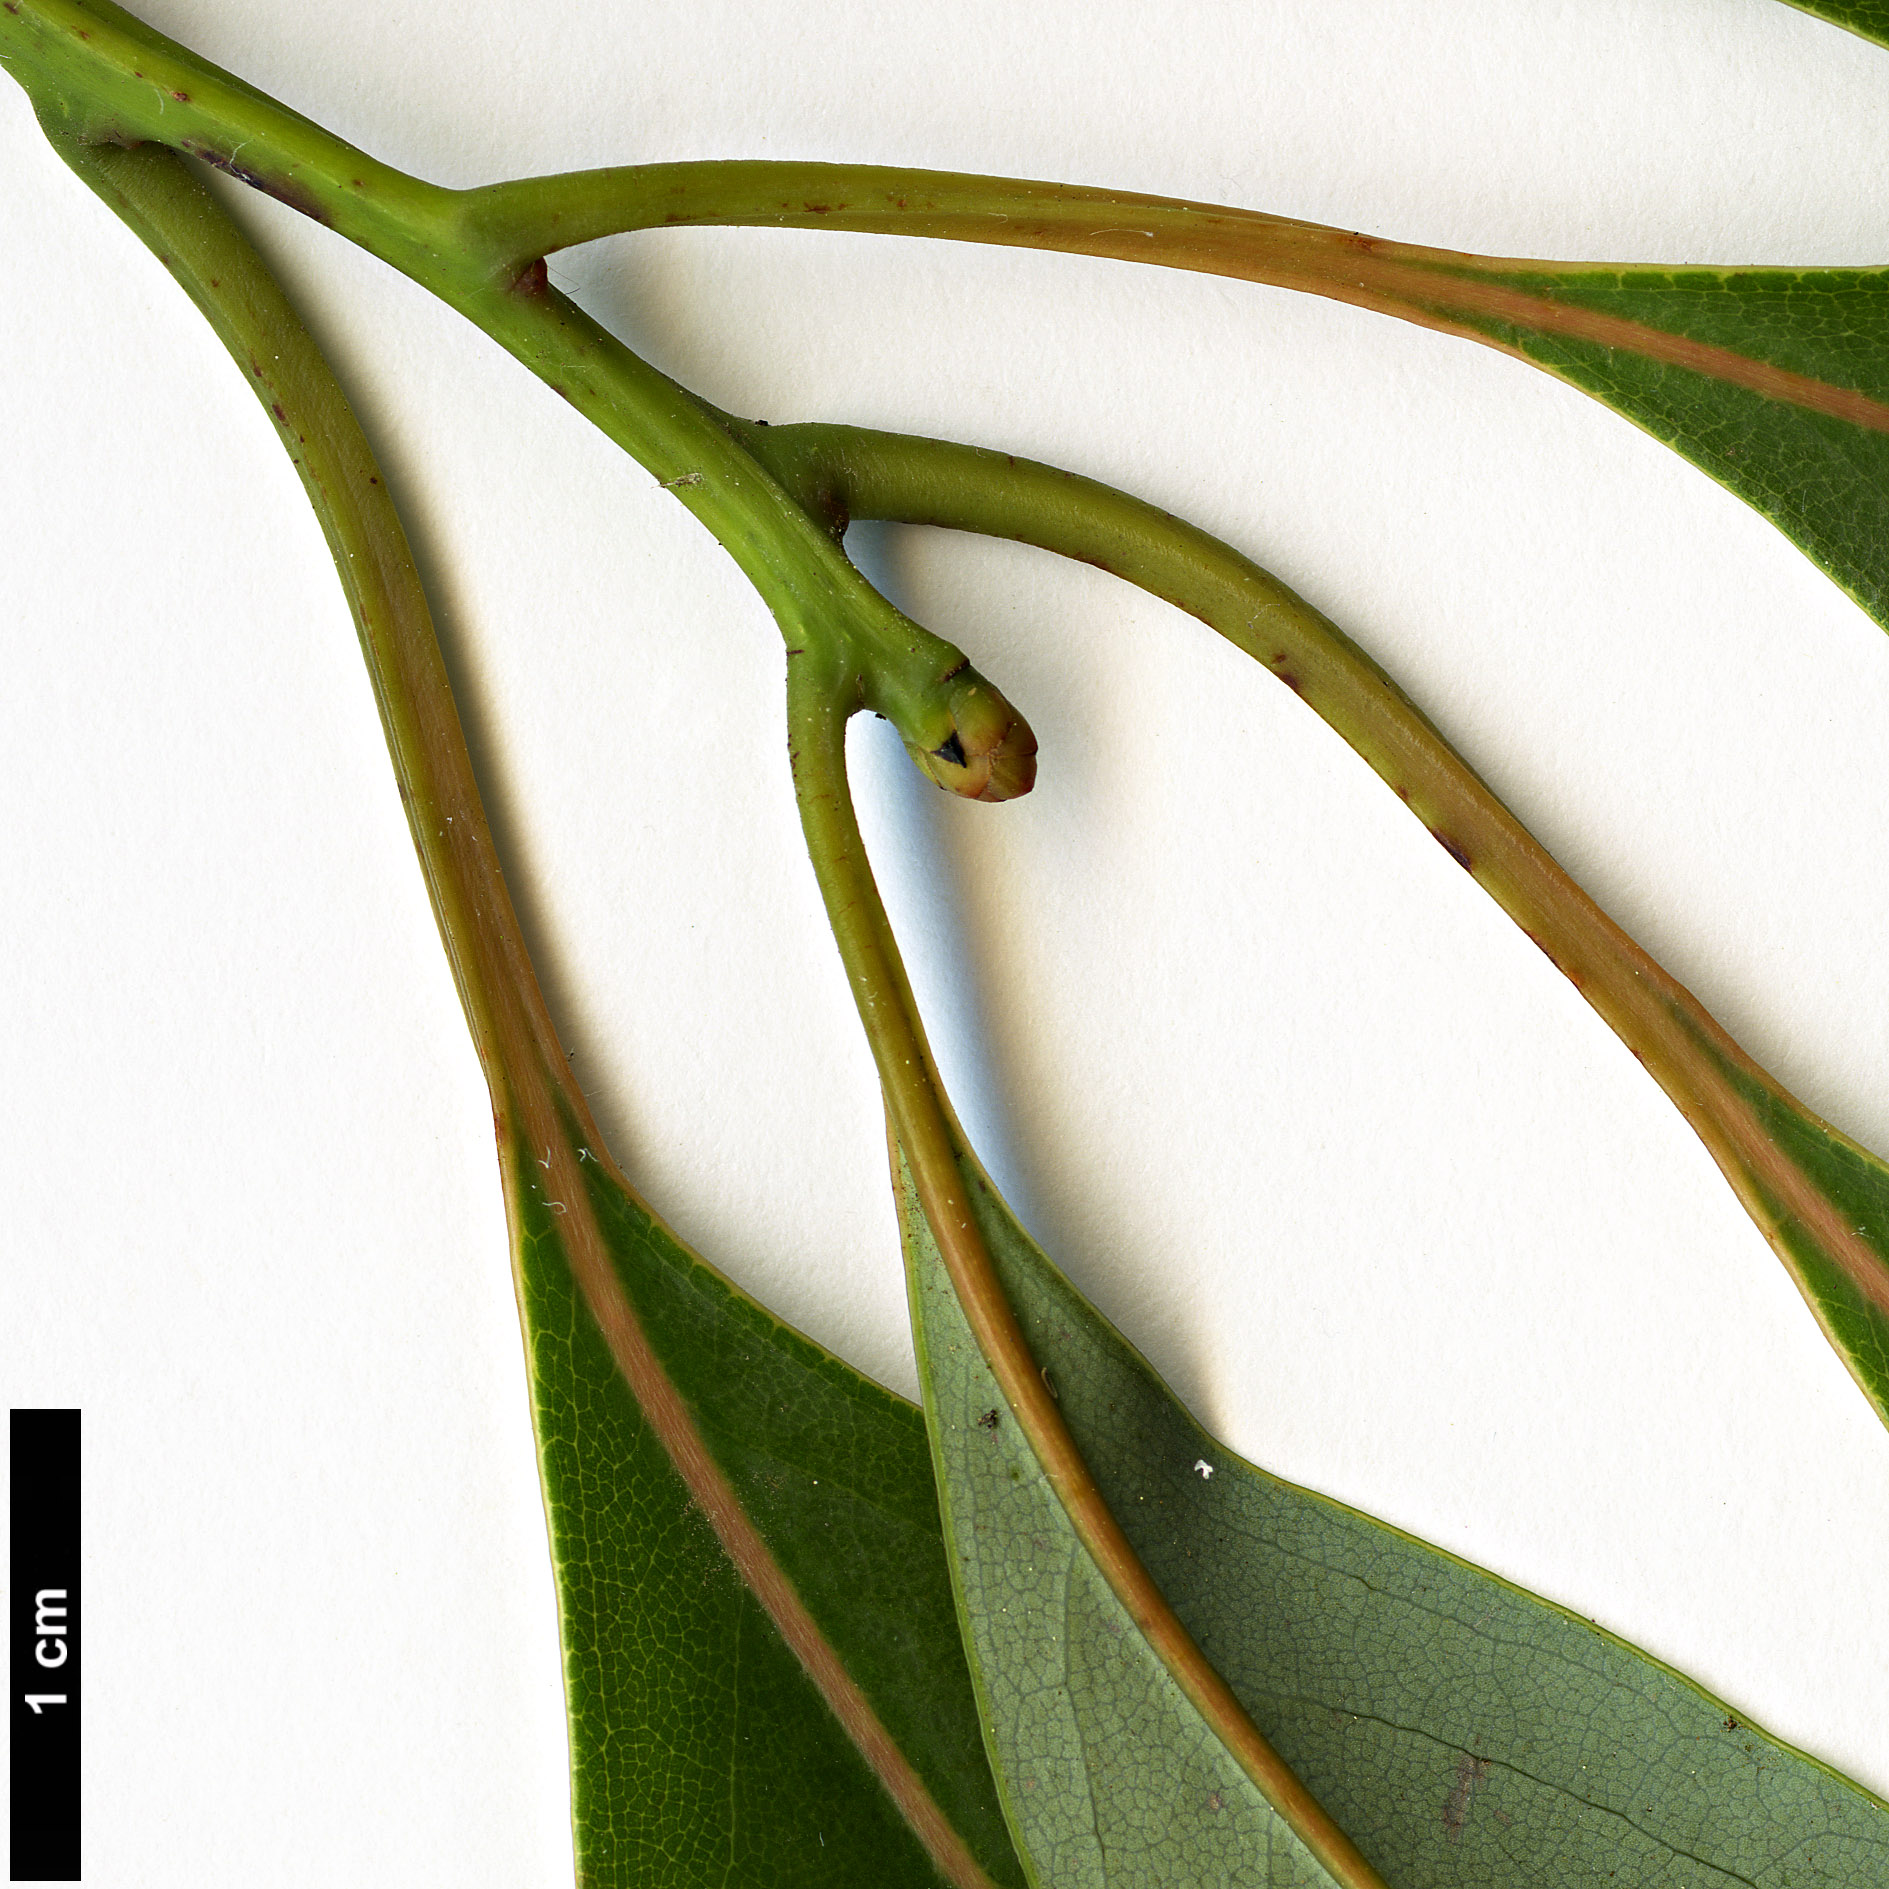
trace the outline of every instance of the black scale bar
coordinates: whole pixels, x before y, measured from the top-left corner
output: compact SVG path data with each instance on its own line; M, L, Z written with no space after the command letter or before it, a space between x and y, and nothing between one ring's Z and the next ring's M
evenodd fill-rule
M80 1411L15 1409L10 1416L11 1498L10 1584L11 1672L10 1882L80 1882Z

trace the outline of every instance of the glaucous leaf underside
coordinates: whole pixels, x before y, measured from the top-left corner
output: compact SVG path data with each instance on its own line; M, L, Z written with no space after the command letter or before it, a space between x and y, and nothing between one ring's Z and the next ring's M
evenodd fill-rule
M1392 1528L1257 1469L1215 1442L1025 1234L973 1159L962 1157L965 1185L1007 1291L1089 1465L1144 1564L1270 1742L1394 1889L1512 1889L1517 1883L1635 1882L1701 1889L1864 1889L1889 1879L1889 1805L1759 1730L1677 1673L1576 1616ZM1124 1889L1146 1882L1282 1885L1324 1881L1235 1795L1171 1712L1156 1716L1132 1690L1138 1671L1120 1622L1092 1599L1097 1582L1003 1409L963 1320L907 1177L899 1176L900 1212L933 1448L972 1661L1008 1806L1045 1882ZM1157 1783L1117 1776L1127 1734L1171 1746ZM1218 1837L1246 1829L1245 1847L1219 1853ZM1068 1701L1045 1695L1050 1662Z

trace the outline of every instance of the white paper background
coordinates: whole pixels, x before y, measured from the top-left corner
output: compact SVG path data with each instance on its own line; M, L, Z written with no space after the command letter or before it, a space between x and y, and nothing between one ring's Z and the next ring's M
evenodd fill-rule
M570 1867L554 1617L485 1101L414 865L360 660L318 532L263 414L169 278L51 157L11 87L0 88L1 430L0 946L0 1354L10 1404L81 1404L87 1418L87 1881L100 1885L557 1883ZM965 1118L1026 1221L1210 1424L1249 1456L1473 1557L1650 1647L1777 1732L1889 1791L1889 1441L1679 1117L1566 983L1301 704L1193 626L1086 568L934 534L856 533L861 558L913 614L963 643L1032 718L1043 747L1035 797L1000 810L946 803L869 727L854 746L875 854ZM1196 519L1281 572L1385 662L1590 889L1804 1099L1867 1144L1889 1149L1889 651L1882 634L1755 515L1598 406L1490 352L1284 293L1109 264L843 236L736 231L632 239L555 260L552 279L717 402L772 419L839 418L1003 445L1104 477ZM1676 261L1876 262L1889 219L1889 55L1764 0L969 4L877 9L819 0L653 5L148 0L154 23L390 161L450 184L617 160L752 155L959 166L1216 199L1482 252ZM272 204L244 200L383 450L433 589L518 896L575 1060L623 1163L680 1232L771 1306L888 1383L914 1389L873 1084L799 846L783 760L779 639L730 564L676 504L523 370L409 284Z

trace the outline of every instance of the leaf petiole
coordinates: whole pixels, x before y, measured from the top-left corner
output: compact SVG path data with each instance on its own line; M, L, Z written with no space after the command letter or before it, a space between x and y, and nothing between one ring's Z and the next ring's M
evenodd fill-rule
M1821 1121L1743 1051L1697 999L1600 910L1390 677L1336 626L1259 566L1205 532L1130 496L1057 468L967 446L836 425L757 429L755 450L768 454L782 481L833 491L857 518L925 524L1018 540L1107 569L1208 624L1284 682L1341 735L1586 998L1678 1106L1787 1270L1876 1413L1889 1422L1889 1169L1875 1156Z

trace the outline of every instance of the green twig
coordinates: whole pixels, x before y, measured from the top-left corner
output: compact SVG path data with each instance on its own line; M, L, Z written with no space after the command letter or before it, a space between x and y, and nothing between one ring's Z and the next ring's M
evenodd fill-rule
M1001 799L1029 790L1036 746L1026 723L955 647L910 621L881 596L845 557L828 516L793 502L738 439L727 417L653 368L550 286L541 258L520 261L467 211L474 194L445 191L381 164L156 33L106 0L8 0L0 13L0 54L31 95L49 135L68 149L156 143L204 160L327 224L431 290L489 334L641 463L714 534L767 602L788 644L854 651L864 705L892 720L919 765L939 784L972 798Z

